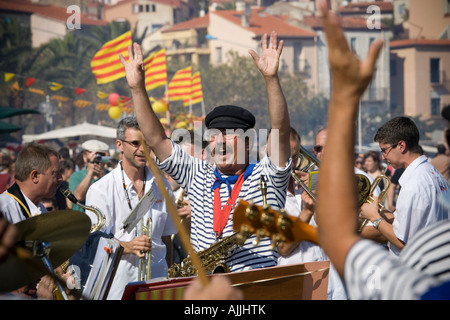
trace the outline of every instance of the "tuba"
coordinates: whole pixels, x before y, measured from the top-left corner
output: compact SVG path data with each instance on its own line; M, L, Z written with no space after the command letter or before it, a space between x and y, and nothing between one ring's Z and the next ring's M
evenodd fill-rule
M376 189L383 180L385 181L384 187L381 191L378 198L378 212L380 213L384 208L383 202L386 199L388 190L391 184L391 180L383 173L378 176L374 180L370 187L370 192L360 192L360 207L365 203L371 203L375 202L374 193ZM361 232L366 225L369 221L368 219L364 219L358 231Z
M298 160L293 169L291 173L292 178L303 188L314 201L316 201L315 195L295 173L296 170L309 173L310 171L319 166L319 160L309 152L305 148L300 145L300 150L298 156Z
M87 210L91 211L95 213L97 217L97 223L92 226L90 231L91 233L102 229L105 223L106 218L104 214L96 207L92 206L88 206L81 204L78 200L71 192L68 188L66 189L59 189L64 196L72 202L85 210Z

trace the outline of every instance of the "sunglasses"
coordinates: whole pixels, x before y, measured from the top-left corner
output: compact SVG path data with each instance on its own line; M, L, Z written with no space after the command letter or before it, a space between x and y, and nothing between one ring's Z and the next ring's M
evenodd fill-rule
M315 153L319 153L322 152L323 148L323 146L321 145L317 145L313 147L313 149Z

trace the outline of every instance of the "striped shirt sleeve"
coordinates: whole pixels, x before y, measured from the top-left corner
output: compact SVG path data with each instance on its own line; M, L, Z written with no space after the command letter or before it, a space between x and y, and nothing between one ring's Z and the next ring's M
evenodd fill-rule
M433 287L437 286L440 282L439 280L426 274L413 269L404 263L398 258L390 255L386 249L380 245L372 241L363 239L354 244L347 256L345 265L344 278L345 283L350 299L357 300L413 300L420 299L423 294Z

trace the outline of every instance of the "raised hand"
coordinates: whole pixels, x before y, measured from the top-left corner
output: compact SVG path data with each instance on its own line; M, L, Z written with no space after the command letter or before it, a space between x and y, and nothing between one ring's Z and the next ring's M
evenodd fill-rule
M124 58L122 54L118 54L120 59L125 68L127 82L131 89L139 88L141 86L145 86L144 66L143 61L143 56L141 48L139 44L134 43L132 49L130 45L128 48L129 54L129 61L127 62Z
M254 50L249 50L249 53L252 57L263 76L268 77L277 75L279 65L279 61L283 48L283 39L278 43L277 33L273 30L270 37L269 45L267 42L267 34L264 34L262 38L262 54L260 58Z

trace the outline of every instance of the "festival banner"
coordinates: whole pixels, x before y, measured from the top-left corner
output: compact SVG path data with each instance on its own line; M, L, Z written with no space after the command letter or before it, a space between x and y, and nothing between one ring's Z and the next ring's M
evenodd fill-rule
M128 31L120 36L104 44L100 50L95 54L91 61L91 69L94 74L98 84L103 84L111 82L121 78L125 76L125 71L118 54L122 54L126 61L129 59L128 54L128 46L131 46L132 40L131 31Z
M149 91L158 87L163 86L167 84L167 71L165 50L164 48L152 54L147 58L144 61L145 78L145 82L146 90Z

